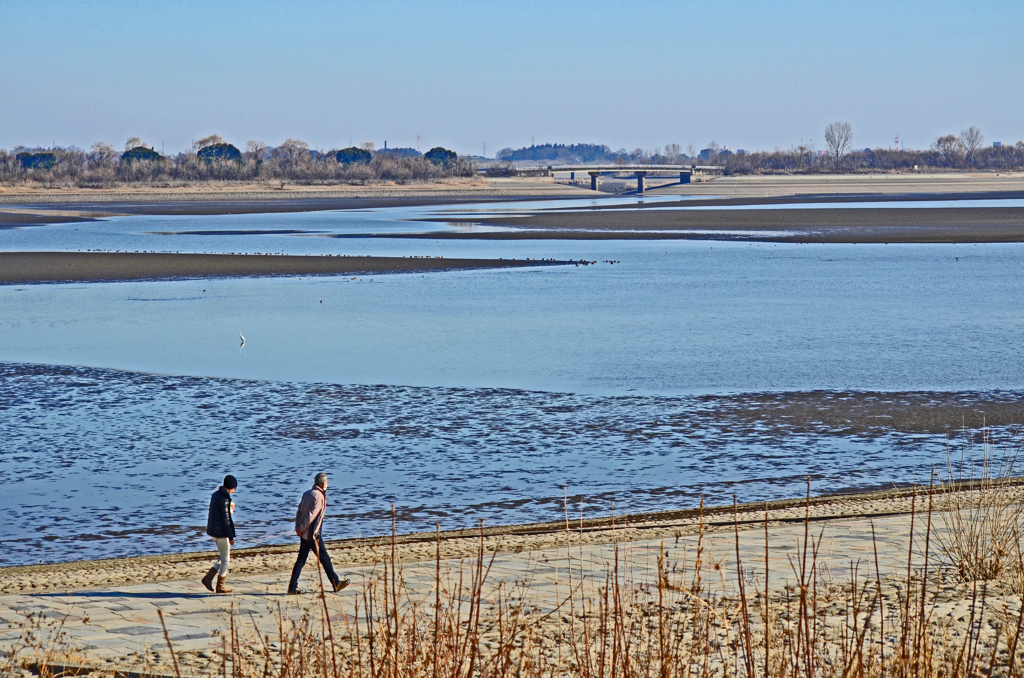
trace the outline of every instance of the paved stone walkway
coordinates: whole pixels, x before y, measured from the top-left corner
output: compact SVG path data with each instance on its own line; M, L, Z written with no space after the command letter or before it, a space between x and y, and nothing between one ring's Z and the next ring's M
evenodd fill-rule
M249 624L258 624L261 634L276 636L272 612L280 605L292 617L322 604L318 595L285 596L288 572L230 578L234 595L211 595L195 580L65 592L0 596L0 648L5 649L15 641L27 614L39 615L52 622L63 619L68 644L84 651L93 661L118 660L154 648L166 648L157 610L162 610L175 650L214 653L219 643L213 638L215 630L224 630L231 607ZM492 592L501 582L511 589L518 583L528 583L528 602L542 610L552 610L568 595L570 578L577 587L582 569L585 587L603 586L607 572L615 567L616 551L623 583L656 585L658 552L665 547L669 563L692 566L697 547L697 536L683 536L676 539L581 545L516 553L498 553L487 580ZM818 570L838 582L849 579L851 563L858 563L862 576L875 574L871 522L867 519L842 519L811 522L809 528L812 538L819 540ZM769 565L773 589L795 581L793 565L802 557L803 523L772 524L769 530ZM910 516L874 517L881 575L906 573ZM704 562L711 566L721 564L723 586L735 587L736 540L732 528L719 528L704 535ZM342 623L361 597L366 584L382 572L382 565L348 569L353 585L337 595L329 594L332 619ZM740 553L747 576L763 584L765 541L764 526L747 525L740 528ZM436 562L430 561L402 565L405 582L413 595L424 596L433 590ZM457 579L459 567L464 567L467 583L474 559L442 561L442 570ZM305 587L313 589L317 572L310 563L303 574ZM937 516L932 525L936 532L942 532L942 522ZM923 530L923 516L919 516L915 530ZM717 582L719 574L712 568L709 575Z

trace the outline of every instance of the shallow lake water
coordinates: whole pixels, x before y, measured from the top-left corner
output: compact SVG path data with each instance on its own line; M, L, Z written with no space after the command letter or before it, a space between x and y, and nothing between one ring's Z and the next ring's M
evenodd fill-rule
M816 493L922 480L945 450L943 436L767 435L720 421L699 399L708 394L824 389L969 391L1024 388L1024 351L1021 347L1024 245L816 245L661 241L459 241L317 236L409 227L400 214L385 212L207 217L143 217L0 231L0 249L116 249L586 259L596 265L398 275L0 286L0 564L207 548L202 532L208 496L226 471L240 476L239 519L247 543L287 542L294 503L320 468L332 473L330 537L384 532L393 502L406 530L532 520L557 518L564 486L593 513L689 508L704 494L714 501L758 500L798 493L809 474ZM673 419L691 422L662 432L654 422Z

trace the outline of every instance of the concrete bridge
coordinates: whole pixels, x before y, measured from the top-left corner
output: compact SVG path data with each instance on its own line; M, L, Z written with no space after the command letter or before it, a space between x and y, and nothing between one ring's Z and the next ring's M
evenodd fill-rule
M645 165L637 164L618 165L614 164L582 164L572 165L547 166L547 170L552 177L556 172L561 173L569 172L571 180L575 180L576 172L586 172L591 178L591 190L598 190L598 181L601 174L607 172L634 172L637 180L637 191L642 194L645 190L644 179L649 173L679 173L679 183L689 183L693 174L720 174L725 170L724 166L669 164L657 165L649 164Z

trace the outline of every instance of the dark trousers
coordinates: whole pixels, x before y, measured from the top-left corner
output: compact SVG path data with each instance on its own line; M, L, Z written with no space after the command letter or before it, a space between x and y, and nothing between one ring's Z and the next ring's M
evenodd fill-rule
M322 536L317 535L316 542L300 538L300 548L297 560L293 568L288 590L292 591L297 589L300 576L311 550L315 558L319 548L319 561L333 588L339 580L323 542Z

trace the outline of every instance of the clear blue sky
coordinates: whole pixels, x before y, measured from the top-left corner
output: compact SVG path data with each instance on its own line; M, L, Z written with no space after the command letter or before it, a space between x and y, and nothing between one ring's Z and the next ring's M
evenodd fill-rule
M596 142L630 149L676 143L700 148L713 139L732 148L769 149L811 141L821 148L825 124L839 119L852 123L855 147L889 146L897 133L912 147L924 148L937 136L977 125L989 141L1015 142L1024 138L1024 12L1016 2L789 2L675 1L563 2L176 2L169 0L53 2L0 0L0 148L57 144L84 147L103 140L120 148L131 135L172 152L188 148L192 140L215 132L241 147L251 138L276 145L291 136L323 149L367 141L392 146L443 145L464 153L477 153L544 142Z

